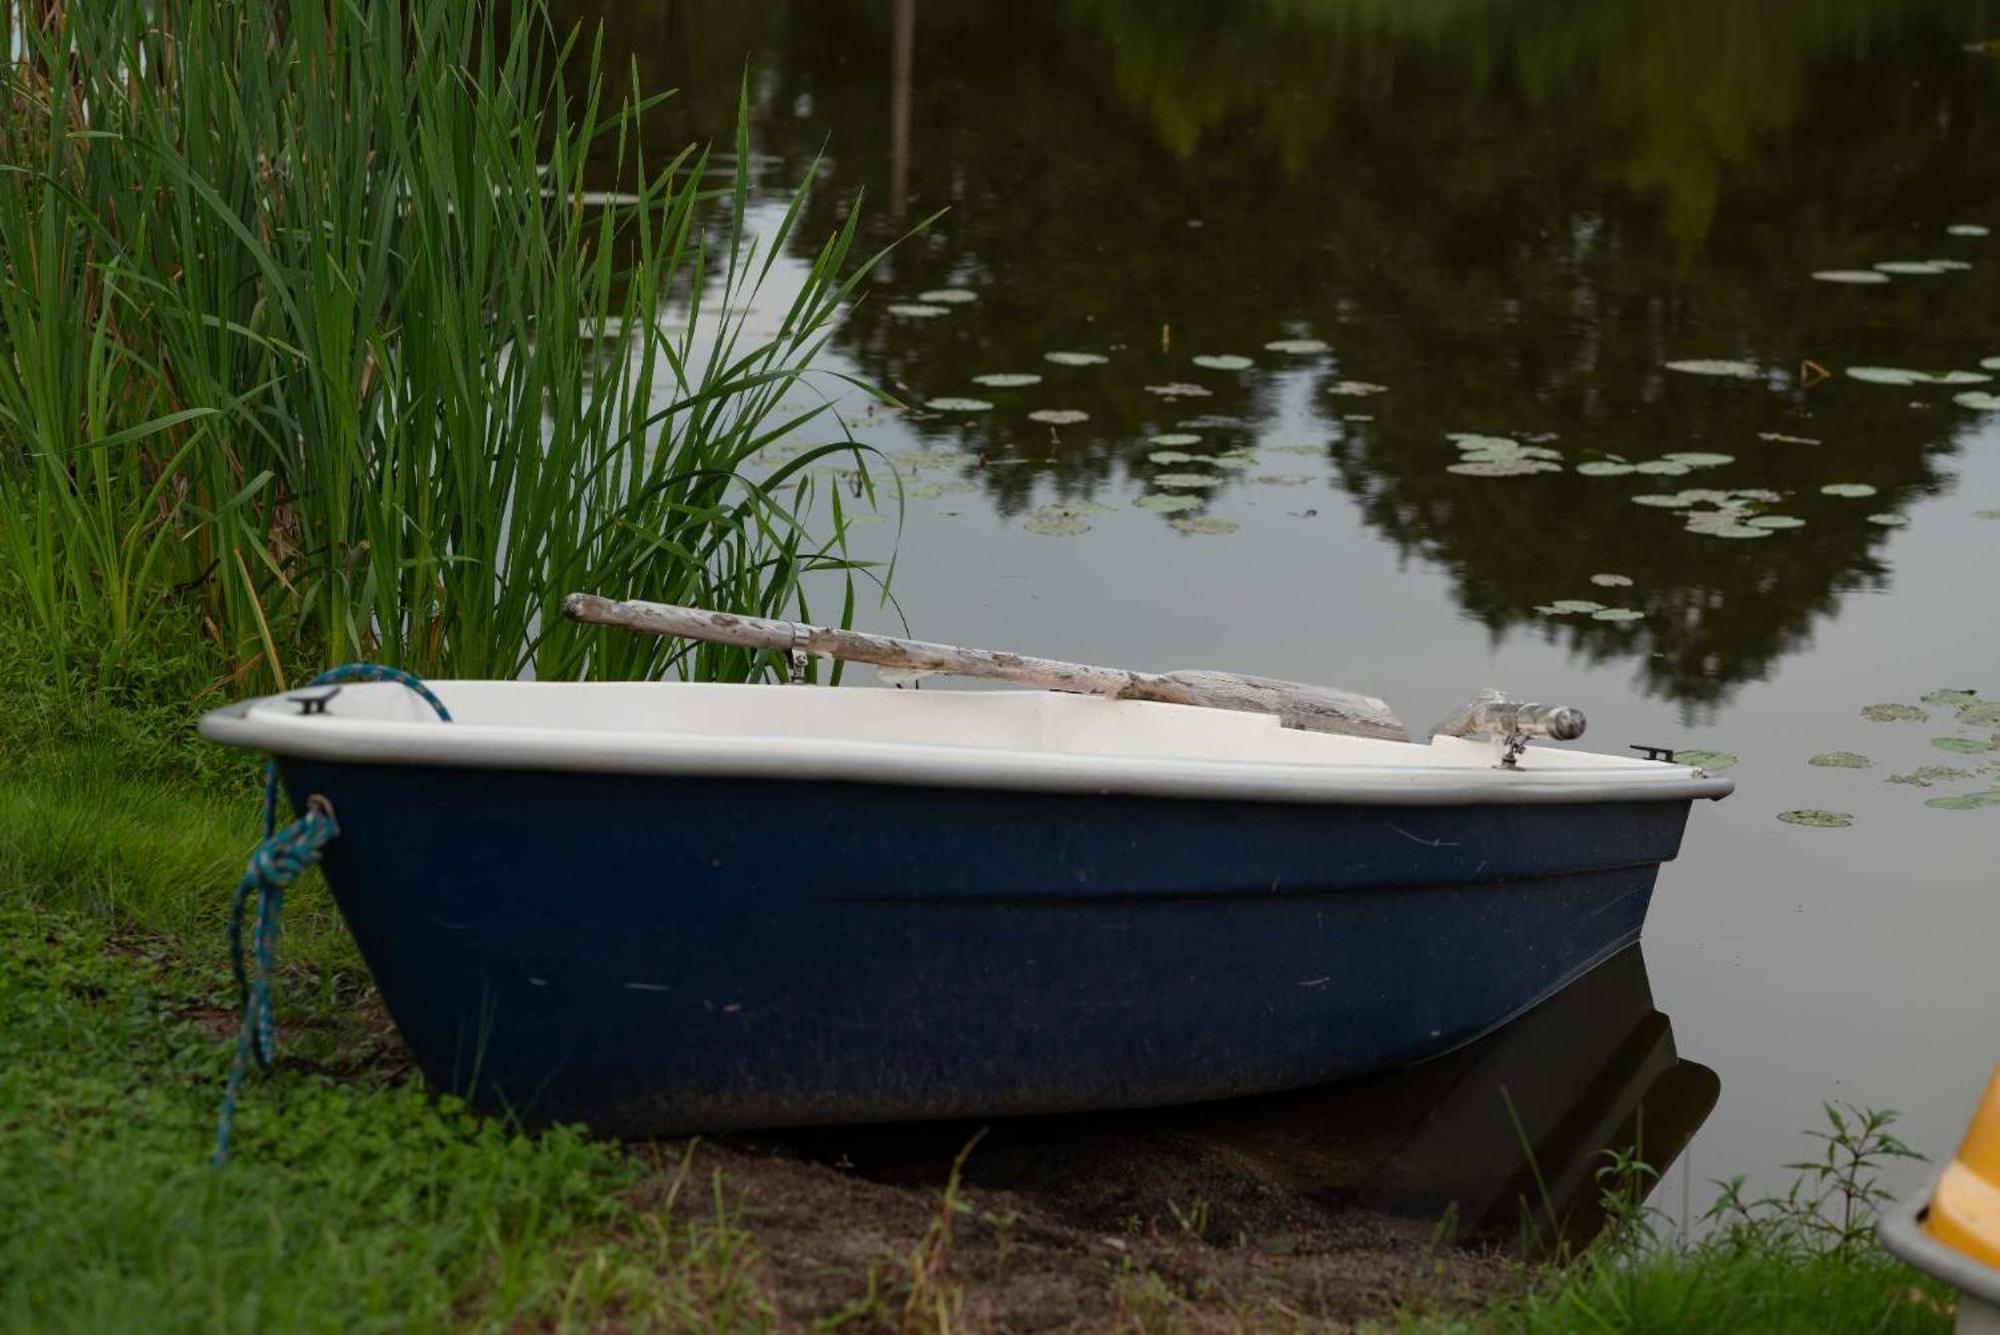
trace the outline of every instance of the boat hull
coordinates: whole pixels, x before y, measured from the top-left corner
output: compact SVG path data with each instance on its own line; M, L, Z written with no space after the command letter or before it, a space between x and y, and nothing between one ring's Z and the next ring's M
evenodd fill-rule
M294 802L319 793L331 800L343 832L325 851L325 872L386 1004L430 1083L530 1125L576 1120L613 1135L941 1117L978 1117L1182 1103L1304 1086L1435 1055L1489 1031L1638 938L1660 862L1678 852L1688 800L1438 806L1327 805L667 775L609 775L279 759Z

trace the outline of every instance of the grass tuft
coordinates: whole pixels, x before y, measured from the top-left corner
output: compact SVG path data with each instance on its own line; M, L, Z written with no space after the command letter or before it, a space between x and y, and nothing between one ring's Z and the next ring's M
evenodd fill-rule
M772 614L803 607L815 571L853 596L839 497L820 507L811 470L830 451L865 460L816 387L811 362L869 261L853 258L854 218L819 245L776 334L752 336L746 313L776 254L793 243L806 186L769 234L752 236L742 124L733 181L720 190L705 151L649 157L640 115L656 97L620 84L584 34L558 32L540 0L211 0L0 7L19 59L0 64L0 554L18 573L45 672L73 697L116 695L158 668L171 644L184 682L238 694L358 657L458 677L752 677L772 666L757 655L586 633L558 615L560 597L579 587ZM768 478L752 479L751 458L779 440L805 448ZM589 191L622 185L622 203Z

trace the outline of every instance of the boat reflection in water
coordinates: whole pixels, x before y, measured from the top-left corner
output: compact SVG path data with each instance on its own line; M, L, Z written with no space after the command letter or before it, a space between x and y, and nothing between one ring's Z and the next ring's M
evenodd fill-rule
M1403 1070L1293 1092L1172 1109L995 1122L968 1160L964 1177L972 1188L1008 1190L1081 1226L1115 1231L1139 1221L1185 1219L1197 1204L1210 1240L1312 1230L1358 1210L1442 1223L1459 1241L1582 1246L1603 1227L1598 1177L1607 1150L1634 1151L1661 1178L1714 1107L1720 1084L1713 1070L1678 1056L1668 1017L1655 1008L1641 951L1632 946L1493 1034L1444 1056ZM787 1136L787 1146L878 1180L933 1187L976 1128L961 1124L830 1129Z

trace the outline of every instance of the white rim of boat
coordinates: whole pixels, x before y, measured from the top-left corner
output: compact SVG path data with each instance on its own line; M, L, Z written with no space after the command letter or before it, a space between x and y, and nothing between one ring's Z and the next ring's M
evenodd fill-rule
M848 739L656 733L282 714L288 695L244 700L204 715L199 732L213 742L280 756L333 762L540 772L720 777L1087 794L1117 794L1180 799L1397 806L1436 806L1679 801L1725 797L1734 783L1686 766L1612 759L1616 767L1562 763L1589 754L1530 747L1518 771L1450 765L1248 762L1132 755L1103 755Z

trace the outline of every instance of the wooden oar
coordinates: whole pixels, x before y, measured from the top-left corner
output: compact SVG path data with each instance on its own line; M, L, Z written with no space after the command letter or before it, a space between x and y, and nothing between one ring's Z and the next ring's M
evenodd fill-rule
M1196 670L1150 673L1066 662L1005 652L912 641L874 634L641 601L616 602L590 593L572 593L564 602L565 615L579 622L781 653L800 652L870 664L900 672L948 674L1002 680L1048 690L1278 715L1285 727L1407 741L1406 728L1383 700L1337 689L1216 671Z

